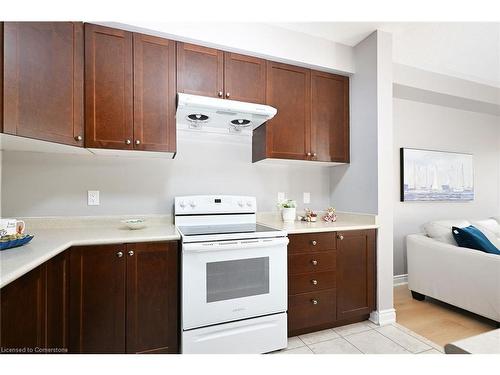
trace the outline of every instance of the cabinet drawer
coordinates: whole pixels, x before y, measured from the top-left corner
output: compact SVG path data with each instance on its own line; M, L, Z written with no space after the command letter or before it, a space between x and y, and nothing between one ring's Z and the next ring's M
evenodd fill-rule
M336 320L336 293L335 289L318 292L305 293L289 296L288 323L288 331L294 331L306 328L330 323Z
M335 232L327 232L323 233L319 233L301 234L289 235L289 239L288 252L291 253L307 252L312 251L335 250L336 248Z
M335 288L336 284L335 270L328 270L330 271L306 273L304 274L291 275L289 278L289 294L293 294L309 292L322 290Z
M317 271L335 270L336 266L336 251L329 251L327 252L319 252L307 254L297 254L288 256L288 274L296 274Z

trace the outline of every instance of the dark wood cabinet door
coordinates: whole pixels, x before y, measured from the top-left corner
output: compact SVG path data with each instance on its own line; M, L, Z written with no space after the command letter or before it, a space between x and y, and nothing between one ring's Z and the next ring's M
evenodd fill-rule
M31 353L27 350L33 350L45 347L45 295L44 278L45 272L42 266L33 270L0 289L0 347L4 349L17 349L22 353Z
M178 353L178 264L177 242L157 242L155 243L145 243L127 244L127 353Z
M133 56L132 43L132 33L126 31L90 24L85 24L85 146L92 148L133 149L133 83L132 60Z
M346 319L362 315L369 314L375 307L375 238L376 240L375 230L362 230L358 231L349 231L338 233L337 246L337 319Z
M311 76L311 150L313 155L312 160L331 162L349 162L349 78L342 76L316 71L312 71Z
M3 91L4 105L3 120L5 133L83 147L83 141L77 139L83 135L83 24L79 22L5 22L4 27L3 70L4 82Z
M177 91L182 93L222 98L223 94L223 66L224 54L222 51L201 46L178 42L177 45Z
M224 97L228 99L262 104L265 103L266 83L266 61L255 57L226 52L224 54Z
M45 281L46 289L46 344L47 348L60 349L67 351L69 347L69 252L66 251L47 261L44 265L46 272L46 277Z
M74 247L70 249L70 353L125 353L125 340L126 262L125 245L98 245L90 246Z
M267 68L266 104L277 108L277 115L266 124L267 132L267 157L274 158L308 160L307 154L310 150L310 70L298 67L267 61Z
M176 124L175 120L176 104L176 67L175 42L170 40L141 34L133 34L134 48L134 148L139 150L176 152Z

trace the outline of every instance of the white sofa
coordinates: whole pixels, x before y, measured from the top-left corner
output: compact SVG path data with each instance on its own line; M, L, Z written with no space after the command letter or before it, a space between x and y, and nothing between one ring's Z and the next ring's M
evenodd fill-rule
M424 234L414 234L407 236L408 285L415 299L423 299L425 295L499 322L500 322L500 255L490 254L475 250L458 247L451 232L451 226L464 227L472 224L482 231L496 246L500 249L500 216L496 218L476 221L438 221L427 223L424 227Z

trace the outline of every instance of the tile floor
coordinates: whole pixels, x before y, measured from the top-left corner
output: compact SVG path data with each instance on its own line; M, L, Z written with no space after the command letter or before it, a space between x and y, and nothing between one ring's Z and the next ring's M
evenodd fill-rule
M287 348L275 353L282 354L443 354L443 348L423 337L396 323L380 327L368 321L349 325L298 336L289 338Z

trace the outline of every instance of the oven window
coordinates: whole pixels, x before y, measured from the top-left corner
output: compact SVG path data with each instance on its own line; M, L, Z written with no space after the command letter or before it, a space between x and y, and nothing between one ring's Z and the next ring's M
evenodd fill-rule
M207 303L264 294L269 293L269 257L261 257L259 258L243 259L227 261L213 262L206 264L207 286Z

